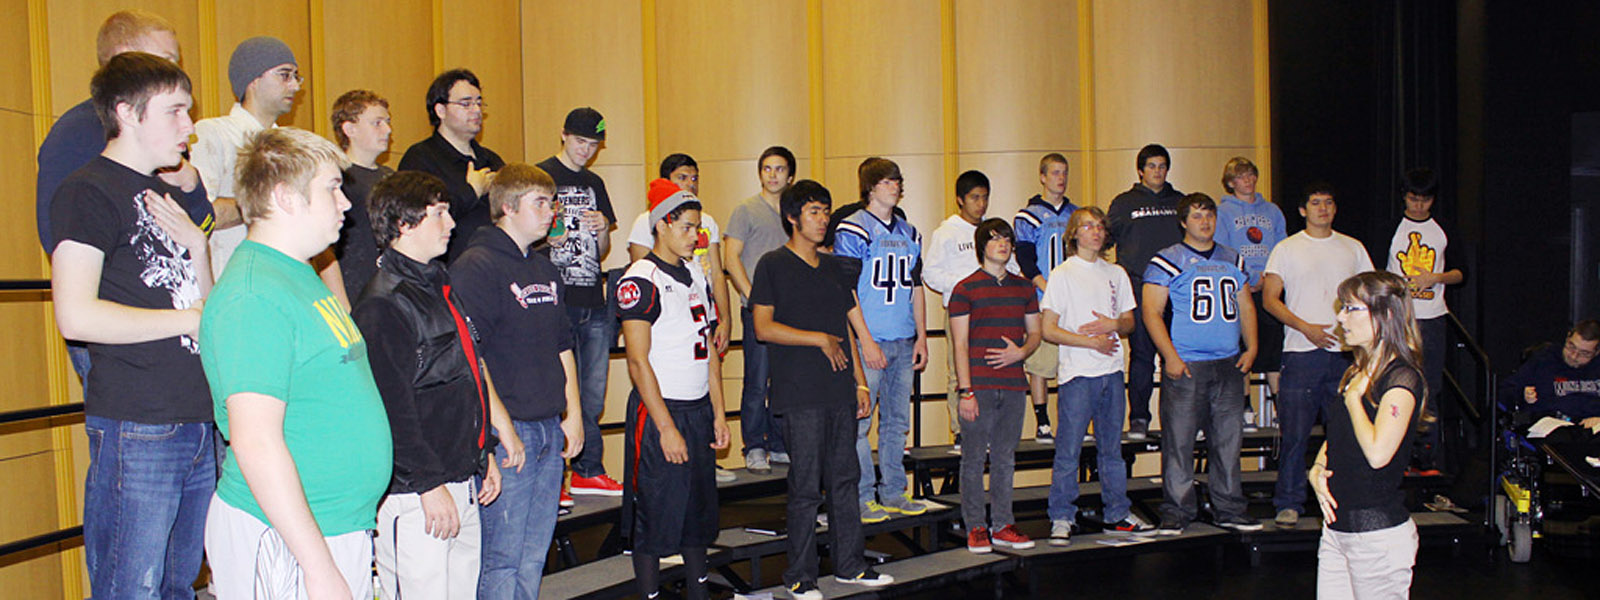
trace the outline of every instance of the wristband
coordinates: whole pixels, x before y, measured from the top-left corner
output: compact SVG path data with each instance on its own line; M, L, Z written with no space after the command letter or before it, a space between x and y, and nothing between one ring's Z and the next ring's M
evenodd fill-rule
M964 398L974 397L974 391L970 388L957 388L958 398L966 399Z
M871 391L869 387L865 385L859 385L855 386L858 391L869 392Z

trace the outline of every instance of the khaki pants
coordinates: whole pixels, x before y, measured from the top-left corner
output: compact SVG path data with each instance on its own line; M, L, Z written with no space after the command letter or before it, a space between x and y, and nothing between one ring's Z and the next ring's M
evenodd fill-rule
M460 529L456 537L443 541L426 533L426 519L418 493L387 495L379 507L377 536L375 543L380 596L385 600L450 599L476 597L480 566L481 536L479 509L476 503L476 487L470 480L445 484L458 510Z

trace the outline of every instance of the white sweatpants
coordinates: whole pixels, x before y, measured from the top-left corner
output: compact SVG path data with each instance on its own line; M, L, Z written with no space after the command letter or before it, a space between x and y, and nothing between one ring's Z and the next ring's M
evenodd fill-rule
M229 505L214 494L207 517L204 544L213 579L212 590L219 600L305 600L307 595L299 565L278 533L253 515ZM373 597L371 570L373 553L371 531L363 530L325 538L335 562L356 600L367 600Z
M426 520L418 493L388 494L379 507L377 536L374 543L381 598L385 600L416 600L470 598L476 597L481 555L481 534L479 508L476 503L476 487L470 479L445 485L455 503L460 521L459 533L453 538L441 541L426 532Z

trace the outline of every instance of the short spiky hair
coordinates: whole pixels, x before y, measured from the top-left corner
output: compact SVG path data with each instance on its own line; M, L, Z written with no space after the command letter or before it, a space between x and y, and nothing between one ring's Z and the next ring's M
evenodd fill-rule
M135 9L116 12L109 16L102 24L97 34L96 47L98 64L105 65L114 56L125 51L145 36L157 32L164 32L176 35L176 31L169 21L158 15L144 11Z
M550 175L540 167L519 163L510 163L498 170L488 189L489 205L492 219L498 221L510 209L514 210L518 208L520 198L530 191L538 190L554 194L557 186Z
M341 95L333 104L331 114L331 122L336 143L342 150L348 150L350 145L349 137L342 129L343 123L357 122L366 109L373 105L381 106L386 109L390 108L387 100L373 91L361 89L349 91Z
M244 222L248 225L272 213L272 192L279 184L284 185L303 194L309 194L309 184L319 165L330 164L341 170L348 167L349 162L331 142L306 130L290 127L267 128L250 137L239 151L236 166L236 200Z
M121 133L117 117L117 105L130 104L141 120L145 118L148 101L157 94L178 90L191 94L191 81L179 66L163 58L141 52L126 52L114 56L94 74L90 83L92 104L109 140L118 137Z

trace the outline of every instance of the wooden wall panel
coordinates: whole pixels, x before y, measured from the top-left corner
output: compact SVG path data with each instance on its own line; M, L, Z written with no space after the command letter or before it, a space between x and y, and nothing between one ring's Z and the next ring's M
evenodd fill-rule
M956 0L955 9L960 147L964 151L1058 151L1081 148L1078 53L1078 3L1053 0Z
M825 151L827 156L861 158L873 155L899 155L942 152L944 140L940 125L943 121L940 45L940 16L931 3L908 0L886 0L879 2L860 2L849 0L823 0L823 87ZM942 166L933 173L943 181Z
M119 10L135 8L158 14L172 23L177 32L183 56L183 66L193 80L198 97L199 81L202 69L218 69L212 57L201 57L199 21L196 2L192 0L49 0L47 9L49 18L48 29L50 51L51 109L55 117L89 97L89 80L98 67L95 42L99 27L109 15ZM25 25L26 2L15 2L18 8L7 13ZM197 119L212 101L197 97L195 115ZM226 70L226 55L220 69Z
M60 555L45 555L8 566L0 568L0 588L17 598L63 598L61 563Z
M240 42L255 36L268 35L282 40L294 53L300 73L305 78L291 113L279 119L278 125L291 125L309 130L314 129L319 120L326 118L327 107L314 106L311 71L313 65L310 38L310 8L308 2L238 2L216 1L216 36L217 62L212 66L218 79L218 99L199 116L209 117L227 114L236 100L227 77L227 66L232 53ZM330 45L329 49L342 48L338 45Z
M28 60L6 60L0 67L0 76L11 84L0 88L0 110L16 113L33 114L32 66ZM30 53L28 20L24 18L10 18L0 24L0 56L15 57L28 57ZM27 0L8 0L3 4L6 14L26 16L27 12ZM82 95L87 95L87 79L85 77Z
M773 26L805 23L806 1L730 3L713 0L659 0L656 9L660 156L683 150L701 161L756 158L768 145L785 144L798 155L810 154L809 85L806 64L806 32L803 26Z
M431 0L340 0L323 3L323 48L329 49L320 61L325 71L320 80L325 86L325 106L316 107L317 127L330 128L327 135L332 138L330 118L332 104L341 94L354 89L369 89L389 100L392 122L391 151L382 162L394 167L409 145L430 135L432 130L424 108L425 91L433 76L433 33ZM313 102L309 87L301 92L300 103ZM382 48L381 52L351 50ZM373 26L381 21L382 27Z
M1095 3L1093 16L1095 119L1097 149L1137 149L1147 143L1162 143L1168 147L1247 146L1255 144L1254 75L1251 1L1245 0L1214 2L1195 0L1132 0Z
M608 129L605 147L595 159L595 165L643 165L643 127L642 14L638 3L621 0L599 0L585 3L540 3L522 10L522 48L527 59L523 73L524 122L527 156L534 161L542 160L559 150L559 134L566 114L573 108L590 105L604 115ZM638 187L642 196L643 182Z
M32 117L25 113L19 113L0 110L0 139L29 142L0 144L0 183L0 188L10 200L0 204L0 255L7 258L0 262L0 278L40 278L44 276L41 264L41 254L35 219L36 148L31 141L34 135Z
M542 160L541 148L530 149L525 146L524 111L524 76L543 72L543 65L532 65L525 70L521 23L517 16L524 9L517 0L457 0L448 3L443 15L443 68L467 67L476 74L486 89L485 96L489 103L480 142L511 162ZM415 93L419 105L430 76ZM432 20L425 12L422 16L425 23Z

